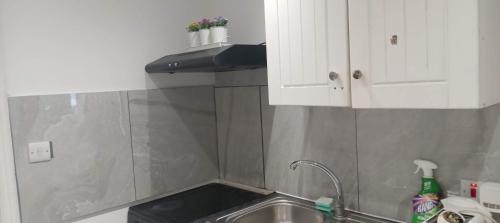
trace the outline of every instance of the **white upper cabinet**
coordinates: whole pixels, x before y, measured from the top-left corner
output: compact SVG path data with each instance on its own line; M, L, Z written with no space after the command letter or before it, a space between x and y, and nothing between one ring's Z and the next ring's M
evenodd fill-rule
M500 102L500 1L496 0L348 0L348 8L345 1L329 0L324 1L298 0L266 0L266 10L269 84L271 104L280 104L351 106L357 108L479 108ZM327 72L336 72L341 75L335 81L320 78L328 77ZM336 90L331 90L337 86L343 86L344 92ZM322 32L323 22L327 23L327 28ZM325 41L317 40L321 36L326 36ZM346 20L344 12L348 12L349 21Z
M482 73L479 54L482 50L491 51L488 47L498 48L500 41L498 33L494 36L497 40L490 45L481 40L480 24L486 25L488 29L498 29L500 21L496 15L496 20L483 9L479 9L487 4L499 8L499 0L353 0L349 0L351 67L353 71L360 71L362 75L359 79L352 79L352 102L355 107L369 108L374 107L401 108L477 108L489 105L499 100L489 101L480 95L480 88L485 89L489 86L482 86L481 80L491 78L491 74ZM499 70L497 66L494 78L490 80L495 82L496 88L500 88ZM480 13L489 19L480 21Z
M347 0L265 0L266 16L266 31L268 59L268 72L270 99L270 104L303 105L338 106L350 106L350 77L348 57L348 33Z
M451 48L447 47L451 33L448 27L448 15L447 0L349 0L350 9L351 53L351 66L354 72L359 71L363 75L356 80L354 75L352 83L353 89L352 103L357 107L444 107L448 104L450 71L447 66L450 61Z

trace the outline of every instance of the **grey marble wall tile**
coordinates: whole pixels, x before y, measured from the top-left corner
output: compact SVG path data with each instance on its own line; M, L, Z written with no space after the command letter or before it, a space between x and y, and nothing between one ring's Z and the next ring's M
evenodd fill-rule
M129 92L132 133L132 139L137 198L140 199L156 195L164 194L207 181L218 178L218 167L216 137L215 107L213 87L191 87L189 88L178 88Z
M9 100L16 168L21 207L22 219L24 223L55 223L64 221L105 209L132 202L135 198L133 180L132 153L130 142L130 129L126 93L121 92L72 94L45 96L15 97ZM28 143L40 141L52 141L54 158L49 162L29 164L28 157Z
M217 129L218 133L219 165L221 178L231 181L258 187L264 187L264 171L263 160L260 99L260 87L232 87L230 88L216 88Z
M410 201L411 197L417 194L420 187L420 175L413 175L416 168L412 161L416 159L427 159L435 162L439 165L438 178L445 190L458 191L460 179L488 180L496 182L500 182L500 161L500 106L499 105L483 110L358 110L358 134L360 201L360 210L366 212L402 220L409 220L411 215Z
M325 164L339 176L343 184L346 206L351 209L358 209L358 197L355 118L354 109L316 107L288 106L270 106L268 100L267 87L262 87L262 106L263 126L266 187L279 191L317 200L321 196L334 194L333 185L328 177L321 171L307 167L303 167L294 172L289 169L289 164L293 161L299 159L314 160Z
M244 86L260 86L268 84L267 79L267 69L258 69L254 70L247 70L237 71L225 72L215 73L215 86L218 87Z

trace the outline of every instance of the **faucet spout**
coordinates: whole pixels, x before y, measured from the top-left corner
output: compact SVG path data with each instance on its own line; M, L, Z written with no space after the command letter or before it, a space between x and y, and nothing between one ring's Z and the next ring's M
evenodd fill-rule
M344 201L344 197L341 183L339 179L334 173L334 172L327 167L325 165L318 162L307 160L298 160L293 162L289 165L291 170L296 170L296 168L300 165L305 165L314 167L319 169L328 175L332 182L333 182L335 193L336 191L337 199L335 200L334 207L334 218L339 219L345 219L346 217L345 212Z

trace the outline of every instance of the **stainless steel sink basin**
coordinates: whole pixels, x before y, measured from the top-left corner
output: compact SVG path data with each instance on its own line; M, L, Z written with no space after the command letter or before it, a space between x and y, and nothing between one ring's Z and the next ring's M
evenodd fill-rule
M327 213L321 212L315 209L313 203L308 201L284 195L278 195L278 196L245 209L238 211L217 219L216 223L335 223L339 222L352 223L394 223L395 221L388 220L356 212L347 211L348 217L342 220L335 220L332 215Z
M290 223L294 222L313 223L320 223L324 222L325 217L322 213L315 210L307 206L285 200L278 200L256 209L250 212L239 215L233 217L228 219L227 223L257 223L255 222L264 223Z

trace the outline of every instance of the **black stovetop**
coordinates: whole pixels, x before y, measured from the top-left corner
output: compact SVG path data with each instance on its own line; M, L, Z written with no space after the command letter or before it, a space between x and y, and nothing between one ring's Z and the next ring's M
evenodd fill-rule
M153 201L131 207L128 214L128 223L189 223L202 218L239 206L267 197L265 195L236 188L221 184L214 183L163 198Z

